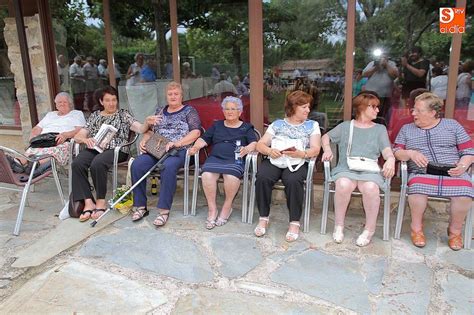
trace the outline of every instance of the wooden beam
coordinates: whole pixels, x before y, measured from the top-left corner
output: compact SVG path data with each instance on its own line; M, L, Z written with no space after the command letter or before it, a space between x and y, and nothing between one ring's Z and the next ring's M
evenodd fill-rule
M39 122L38 117L32 74L27 41L23 16L23 12L22 7L20 0L13 0L13 4L15 12L15 18L22 61L23 69L25 80L25 86L27 94L28 104L30 116L30 119L32 127L36 126Z
M264 103L263 65L263 8L261 0L248 0L249 22L249 58L250 80L250 112L251 122L257 130L263 133Z
M177 0L169 0L170 14L171 37L172 49L172 54L173 76L173 80L180 83L180 65L179 46L179 42L177 28Z
M110 13L110 0L103 0L103 14L104 24L105 40L107 52L108 73L109 77L109 84L117 89L116 83L115 74L115 65L113 52L112 35L112 29Z
M452 40L450 54L448 76L447 96L446 100L445 113L445 118L454 118L455 102L457 81L458 75L460 56L461 47L462 41L462 34L452 34ZM456 0L456 7L466 8L466 0Z
M349 0L347 3L347 16L346 45L345 72L344 95L344 105L343 120L350 120L352 116L352 87L354 67L355 26L355 16L356 0Z
M39 17L42 40L44 44L44 52L46 71L49 90L50 104L52 110L56 110L54 99L60 89L60 84L59 80L58 67L56 59L56 52L55 45L54 34L52 26L52 20L50 12L49 5L47 0L37 0L37 4L39 13Z

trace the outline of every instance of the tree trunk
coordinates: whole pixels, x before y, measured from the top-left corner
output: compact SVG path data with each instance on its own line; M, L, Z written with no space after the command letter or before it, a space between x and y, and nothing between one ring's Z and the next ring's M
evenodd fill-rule
M237 75L242 78L242 69L241 54L241 50L239 45L235 42L232 45L232 52L234 63L237 69Z

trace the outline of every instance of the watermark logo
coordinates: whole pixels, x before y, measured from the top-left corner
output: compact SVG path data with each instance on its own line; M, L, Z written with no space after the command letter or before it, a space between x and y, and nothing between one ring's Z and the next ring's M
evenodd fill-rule
M465 33L465 8L448 8L444 7L439 9L440 23L440 33L452 34L455 33Z

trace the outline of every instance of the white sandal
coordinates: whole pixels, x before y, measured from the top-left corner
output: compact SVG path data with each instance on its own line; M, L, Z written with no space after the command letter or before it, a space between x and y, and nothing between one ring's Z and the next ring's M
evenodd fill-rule
M334 242L339 244L343 242L344 238L344 234L343 232L344 226L340 225L335 225L333 234L333 238Z
M257 237L261 237L265 235L266 233L266 228L268 228L269 222L269 217L260 217L259 220L259 225L261 220L266 222L265 227L262 227L258 225L257 226L254 231L254 233Z
M356 241L356 245L360 247L363 247L368 245L371 241L371 239L375 232L370 232L369 230L365 229L364 229L362 233L359 236Z
M299 237L299 231L296 233L288 231L285 238L287 242L292 242L296 241ZM298 229L301 226L300 223L295 221L296 222L290 222L289 224L291 225L298 226Z

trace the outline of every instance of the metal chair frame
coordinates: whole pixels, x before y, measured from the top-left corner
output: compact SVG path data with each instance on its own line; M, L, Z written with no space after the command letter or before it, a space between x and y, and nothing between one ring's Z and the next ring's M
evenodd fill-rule
M320 234L326 234L327 223L330 198L330 194L335 192L335 186L334 188L335 181L331 174L331 167L329 161L324 161L324 171L325 177L324 184L323 203ZM384 217L383 230L383 240L388 242L390 231L390 216L391 178L389 178L384 180L384 184L381 190L380 196L383 197L383 213ZM356 190L352 192L352 195L361 196L362 194ZM334 204L331 202L332 206Z
M251 178L251 168L253 164L252 161L253 157L252 153L256 153L251 151L245 158L244 174L241 182L243 187L242 194L242 222L247 223L248 202L249 188L249 182ZM198 151L196 156L195 154L194 178L193 183L192 202L191 215L195 216L196 214L197 200L198 186L202 171L200 167L199 158L199 153ZM254 129L257 138L257 142L261 137L259 130ZM218 182L223 182L222 177L220 177ZM205 151L206 155L207 157L207 151Z
M308 166L308 170L305 182L304 183L305 192L304 201L303 218L304 222L303 227L303 232L309 232L309 224L310 214L312 206L313 200L313 176L315 169L316 157L312 157L314 158L309 159ZM255 188L257 170L258 158L260 154L257 152L252 152L252 168L250 188L250 200L248 208L246 217L247 219L247 223L252 224L253 222L253 215L255 211L255 207L256 187ZM273 189L278 189L282 190L285 187L280 179L274 186Z
M408 182L408 172L407 165L406 161L402 161L400 169L401 175L401 186L399 203L397 215L397 218L394 236L395 239L400 239L400 237L403 221L404 213L406 206ZM474 204L471 204L471 207L466 217L464 228L464 249L471 249L472 229ZM445 201L450 202L450 198L434 197L428 197L429 200ZM471 179L473 174L473 168L471 165Z
M45 155L34 157L30 157L20 153L17 151L0 145L0 159L2 160L1 165L2 171L1 182L14 185L18 187L23 187L23 189L6 187L0 187L0 188L17 191L21 191L22 195L13 234L18 237L23 216L28 193L32 185L47 177L52 174L53 175L62 205L65 205L64 197L59 180L55 159L50 155ZM27 182L19 182L19 176L21 175L14 174L9 165L5 153L20 157L28 161L33 162L33 165L30 174L22 174L30 176ZM50 158L52 169L35 178L32 177L39 163L39 161L46 158Z

